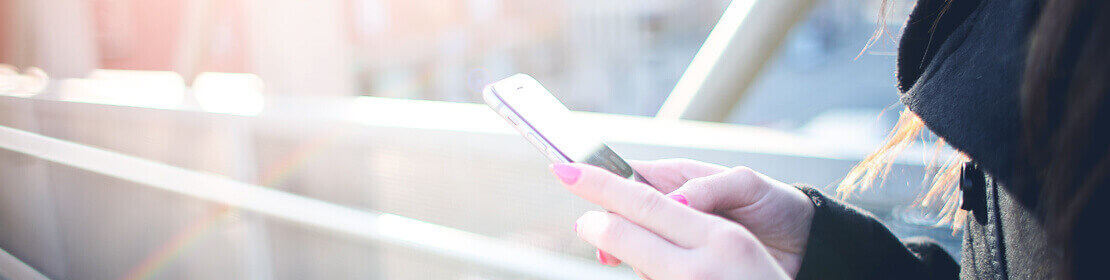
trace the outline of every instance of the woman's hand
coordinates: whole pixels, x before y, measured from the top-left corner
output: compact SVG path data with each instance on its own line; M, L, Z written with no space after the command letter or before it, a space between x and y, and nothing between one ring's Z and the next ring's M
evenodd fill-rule
M814 210L808 197L795 188L743 167L729 168L690 160L661 160L648 162L631 162L633 166L652 186L621 178L603 169L583 164L557 164L552 166L553 171L571 192L612 212L588 212L579 219L576 227L579 237L613 256L602 256L603 263L614 265L623 260L643 276L658 279L716 279L741 277L754 279L789 278L796 275L800 267Z

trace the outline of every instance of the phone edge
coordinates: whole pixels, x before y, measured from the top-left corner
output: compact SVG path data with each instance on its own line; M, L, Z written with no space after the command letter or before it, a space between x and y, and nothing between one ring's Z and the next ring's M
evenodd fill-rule
M529 123L497 93L492 84L485 86L483 93L483 98L486 104L502 118L506 122L516 130L519 135L527 140L528 138L527 134L530 133L536 136L538 141L542 141L542 143L533 143L533 141L527 141L536 149L542 153L552 162L557 163L573 163L570 159ZM520 120L521 124L512 125L515 124L510 120L510 116L501 110L502 107L506 108L508 113ZM557 156L557 158L552 158L552 156ZM528 131L521 130L526 128Z

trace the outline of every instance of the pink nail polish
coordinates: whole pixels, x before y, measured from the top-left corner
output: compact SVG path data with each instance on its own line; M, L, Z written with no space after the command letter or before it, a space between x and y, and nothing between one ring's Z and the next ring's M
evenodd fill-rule
M581 174L581 170L574 166L567 164L559 163L551 164L550 168L555 175L566 185L573 185L577 181Z
M597 250L599 261L604 265L611 266L615 266L619 264L617 259L608 253L599 249Z
M681 194L671 194L673 195L668 195L668 197L684 205L688 205L688 202L685 196Z
M574 231L577 232L577 229L578 225L576 222L574 225Z

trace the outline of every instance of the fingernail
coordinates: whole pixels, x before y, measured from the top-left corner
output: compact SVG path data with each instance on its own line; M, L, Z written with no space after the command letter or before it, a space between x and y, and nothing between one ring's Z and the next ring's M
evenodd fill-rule
M600 250L596 250L596 255L598 262L604 265L610 265L607 261L607 259L605 255L607 253L605 253Z
M578 223L576 222L574 225L574 231L577 232Z
M606 252L599 249L598 248L598 252L602 261L603 259L602 264L609 266L615 266L620 264L618 259L617 259L610 254Z
M668 197L684 205L688 205L688 202L685 196L681 194L671 194L673 195L668 195Z
M570 185L574 184L577 181L581 174L581 170L574 166L567 164L559 163L551 164L550 168L555 175L565 184Z

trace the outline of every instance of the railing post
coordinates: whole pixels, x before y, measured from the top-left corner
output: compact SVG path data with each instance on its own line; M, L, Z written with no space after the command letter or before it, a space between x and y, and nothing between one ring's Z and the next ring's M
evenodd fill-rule
M709 121L724 121L763 67L772 56L784 40L787 33L813 6L814 0L734 0L730 4L662 106L656 117L662 119L683 119Z

